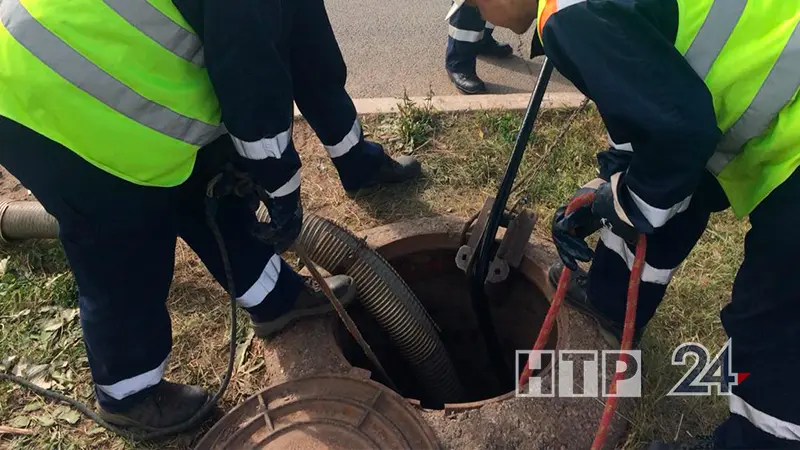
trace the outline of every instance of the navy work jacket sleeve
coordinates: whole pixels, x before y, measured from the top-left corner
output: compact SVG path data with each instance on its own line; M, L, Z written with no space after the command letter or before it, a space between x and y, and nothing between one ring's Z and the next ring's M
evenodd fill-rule
M615 173L622 172L615 194L633 224L640 232L651 233L687 206L706 171L705 166L721 137L716 121L711 94L704 83L674 46L678 19L677 3L673 0L588 0L571 5L551 15L544 25L542 36L545 52L559 71L596 104L609 133L611 147L598 155L602 177L607 179Z

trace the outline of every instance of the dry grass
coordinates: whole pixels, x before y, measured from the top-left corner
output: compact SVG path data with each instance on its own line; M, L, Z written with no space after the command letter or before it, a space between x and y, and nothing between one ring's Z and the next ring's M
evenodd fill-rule
M350 200L341 189L336 172L313 133L302 123L296 127L295 140L303 159L303 192L306 209L335 219L356 230L400 220L440 214L472 215L495 190L504 170L521 116L514 113L469 113L440 115L428 108L406 104L403 116L365 118L364 132L392 152L412 153L423 162L427 176L419 183L376 189ZM669 365L670 353L679 342L698 341L714 351L725 340L718 318L718 309L728 301L732 278L742 257L742 240L747 226L726 214L714 216L710 229L673 281L664 304L645 337L645 395L634 412L627 447L632 449L652 438L671 439L710 431L725 414L720 401L712 398L665 399L664 395L679 378L684 368ZM48 364L49 381L55 374L65 379L53 387L90 402L91 385L77 320L64 321L55 331L46 331L62 313L76 307L74 284L57 243L37 243L0 248L0 257L10 258L0 281L0 355L27 359L32 364ZM216 388L225 365L228 321L226 296L185 244L178 243L175 277L169 301L173 319L175 342L167 376L173 380ZM0 436L0 448L135 448L132 444L108 434L82 418L75 426L62 419L56 406L7 384L0 384L0 424L19 423L35 431L33 436ZM602 125L594 110L578 114L572 130L549 157L530 186L521 187L528 201L545 219L575 188L595 175L595 152L606 145ZM239 331L239 342L249 345L222 405L229 408L272 382L263 371L265 353L270 351L269 343L251 339L246 326ZM536 135L524 159L518 180L530 173L571 112L548 111L538 120ZM145 448L182 449L191 445L191 437L182 437ZM547 237L549 220L540 220L535 233Z

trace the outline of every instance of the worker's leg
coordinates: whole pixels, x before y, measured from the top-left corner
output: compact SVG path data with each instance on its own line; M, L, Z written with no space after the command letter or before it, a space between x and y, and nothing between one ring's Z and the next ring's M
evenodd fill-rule
M636 322L637 331L643 329L653 316L665 293L668 284L675 270L689 254L705 230L711 209L697 196L696 200L691 202L687 210L678 214L647 238L646 262L640 286ZM630 269L634 260L635 248L608 230L603 228L588 276L587 297L592 306L614 323L621 325L624 321L628 284L630 276Z
M448 72L453 73L476 74L476 62L480 45L485 36L487 24L476 7L464 5L450 17L445 64Z
M284 37L288 51L293 80L294 99L303 116L311 126L327 150L339 174L343 187L348 191L353 191L374 183L399 181L416 176L419 171L418 167L401 168L395 165L379 144L365 140L353 101L345 89L347 69L330 23L323 0L295 0L286 12L292 16L285 20L285 26L291 27ZM388 176L388 169L397 173L397 177Z
M235 285L238 304L250 313L256 334L265 337L275 334L296 319L330 312L332 308L328 300L315 284L310 284L296 272L276 253L271 245L257 238L253 232L257 223L255 213L256 202L231 194L215 200L216 212L214 220L219 229L220 235L216 237L208 221L206 197L207 183L221 170L222 166L236 152L229 136L222 136L199 152L197 161L191 178L182 186L178 209L179 234L195 251L218 282L228 290L228 284L217 238L222 238L227 253ZM350 277L339 275L326 279L330 288L345 305L354 298L355 288Z
M165 303L172 276L177 228L170 211L173 204L173 190L138 186L108 174L96 168L63 146L8 119L0 118L0 163L23 183L59 222L60 238L78 286L81 323L91 371L100 405L107 410L121 410L136 402L161 380L172 345L170 319Z
M229 195L216 200L217 210L214 218L224 241L232 271L238 303L249 311L255 321L271 320L290 310L304 286L303 280L274 250L272 246L256 238L253 233L256 219L249 200L235 195ZM179 235L190 245L219 283L227 290L228 286L217 240L207 222L206 189L207 183L219 172L229 156L234 152L230 136L223 136L201 150L192 176L182 187L179 209Z
M738 386L734 388L730 401L731 417L714 432L717 448L734 449L779 448L800 448L800 388L797 381L800 367L800 288L792 282L797 276L797 258L800 253L800 242L796 238L800 223L800 171L796 173L762 202L750 216L752 228L747 235L745 243L745 258L734 283L732 301L721 313L722 322L732 342L732 372L751 374Z

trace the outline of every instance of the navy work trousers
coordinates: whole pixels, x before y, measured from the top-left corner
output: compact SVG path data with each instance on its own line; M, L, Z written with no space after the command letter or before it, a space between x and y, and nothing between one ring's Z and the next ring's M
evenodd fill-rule
M450 17L445 64L448 72L474 74L476 70L477 57L481 46L492 40L491 36L494 30L494 25L485 21L476 7L464 5Z
M233 137L249 142L256 142L282 135L290 135L295 103L305 119L310 124L330 155L346 190L359 189L387 159L381 146L364 140L354 104L345 89L347 69L331 26L323 0L249 0L233 2L226 0L173 0L175 4L203 42L206 66L221 106L223 121ZM277 157L251 159L250 170L269 193L278 189L300 165L291 140Z
M799 448L800 444L800 388L797 381L800 365L800 284L794 284L800 252L800 242L796 238L800 225L800 172L796 172L749 215L752 227L745 240L745 257L736 277L731 302L721 312L722 323L732 342L732 372L751 374L742 383L734 388L730 400L731 415L715 432L716 446L726 449ZM637 315L637 328L642 329L653 316L664 295L675 269L683 262L704 232L711 212L720 208L714 206L718 184L709 176L692 200L687 210L678 214L648 238L646 263L640 288ZM589 274L588 296L594 306L619 323L623 323L627 288L635 248L607 230L603 230Z
M99 402L106 409L121 410L133 403L161 380L172 345L170 318L165 301L172 280L176 239L180 236L195 251L218 282L225 286L226 280L216 240L206 222L205 195L206 185L234 149L230 136L224 135L200 150L193 174L187 182L175 188L158 188L135 185L98 169L65 147L13 121L0 117L0 163L26 186L59 222L61 241L78 285L81 322L89 363ZM233 196L220 198L216 220L224 239L232 266L239 304L261 321L274 318L291 309L304 281L266 244L251 234L256 218L247 200Z

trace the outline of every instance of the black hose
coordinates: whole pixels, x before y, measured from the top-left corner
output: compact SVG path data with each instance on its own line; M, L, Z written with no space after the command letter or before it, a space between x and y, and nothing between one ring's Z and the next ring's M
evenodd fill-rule
M538 115L549 80L553 70L553 64L545 58L540 74L530 100L505 173L494 202L483 233L474 257L475 263L470 274L470 294L474 311L485 340L485 343L497 375L500 380L506 380L512 375L503 355L493 324L484 286L488 271L497 232L523 156L533 129L535 120Z

